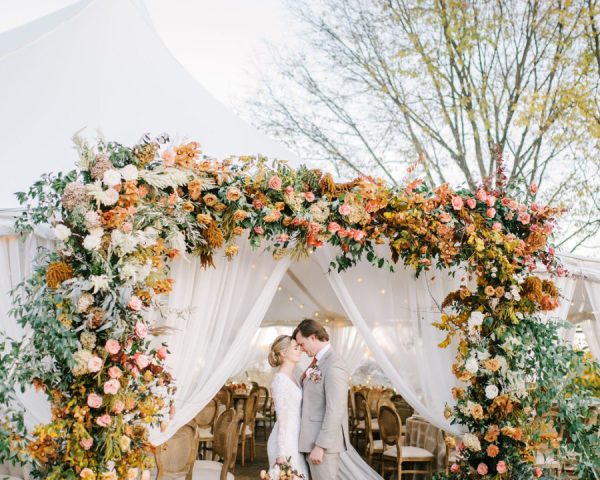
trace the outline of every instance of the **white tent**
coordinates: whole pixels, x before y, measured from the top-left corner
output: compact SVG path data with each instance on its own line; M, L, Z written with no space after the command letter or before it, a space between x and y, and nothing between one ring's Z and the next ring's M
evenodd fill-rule
M99 128L108 139L131 145L147 132L157 135L165 132L185 138L200 141L206 154L214 157L263 154L268 156L298 162L294 155L241 120L210 95L176 60L160 39L141 0L81 0L73 5L24 26L0 35L0 140L2 146L2 188L0 192L0 208L17 207L17 201L13 193L26 188L44 172L72 170L75 158L71 140L74 133L85 127L90 136Z

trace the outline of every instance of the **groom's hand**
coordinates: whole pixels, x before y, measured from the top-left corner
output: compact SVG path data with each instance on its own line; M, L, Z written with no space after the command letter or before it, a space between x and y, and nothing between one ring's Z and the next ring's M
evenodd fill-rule
M309 460L313 465L317 465L322 463L324 455L324 449L318 446L315 446L311 452L309 456Z

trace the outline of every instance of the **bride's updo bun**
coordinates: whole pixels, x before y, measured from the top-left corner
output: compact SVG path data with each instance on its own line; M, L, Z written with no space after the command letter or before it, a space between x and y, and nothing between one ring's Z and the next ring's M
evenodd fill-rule
M285 335L279 335L272 344L269 352L268 359L269 364L273 367L279 367L283 362L283 358L286 351L291 347L292 337Z

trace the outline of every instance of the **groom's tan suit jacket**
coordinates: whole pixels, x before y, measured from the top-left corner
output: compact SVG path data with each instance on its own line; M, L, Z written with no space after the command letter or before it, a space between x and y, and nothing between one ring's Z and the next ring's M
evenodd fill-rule
M321 378L317 383L307 375L302 379L303 391L303 396L301 426L299 442L299 452L307 453L311 452L315 445L325 449L327 453L337 453L345 451L350 444L348 433L348 398L349 376L344 362L334 350L330 347L317 363L317 367L320 372Z

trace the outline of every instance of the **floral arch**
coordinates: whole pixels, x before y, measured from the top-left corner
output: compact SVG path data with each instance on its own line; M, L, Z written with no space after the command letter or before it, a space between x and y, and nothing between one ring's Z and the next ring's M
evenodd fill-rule
M87 479L148 478L153 449L148 440L148 426L167 422L172 410L173 379L164 368L169 346L152 344L150 338L161 333L146 322L142 313L152 307L158 296L171 291L168 261L184 252L198 257L203 266L210 267L218 251L233 260L238 250L235 239L246 235L253 246L267 246L276 258L287 256L300 259L327 242L339 250L331 267L342 271L364 257L379 268L389 268L400 259L418 273L433 267L465 272L464 285L445 299L438 328L448 333L442 349L455 337L460 341L453 372L464 384L452 392L457 403L446 414L468 430L458 447L462 458L450 468L449 478L532 478L540 475L533 462L535 449L544 443L576 454L584 478L594 470L597 427L584 422L589 390L577 379L586 367L581 356L559 342L556 323L542 321L540 313L557 307L560 295L552 281L538 278L533 271L539 262L558 275L565 275L548 243L559 210L532 202L536 186L524 192L505 184L502 172L475 192L443 185L432 189L417 179L392 189L382 181L365 177L341 184L319 171L249 156L219 161L202 156L198 142L174 145L165 137L145 140L131 148L103 140L92 146L78 137L79 168L66 174L46 175L19 198L28 208L17 222L17 231L26 235L36 224L51 223L59 243L55 252L43 252L34 274L15 291L13 315L33 332L28 341L16 342L0 359L0 367L17 364L13 380L23 385L32 383L47 393L52 405L52 422L37 428L32 439L23 437L22 419L16 410L0 432L0 452L11 457L31 457L38 477L53 479ZM559 443L556 423L567 423L569 441ZM377 258L374 245L388 242L390 258ZM0 394L5 405L12 400L10 389Z

